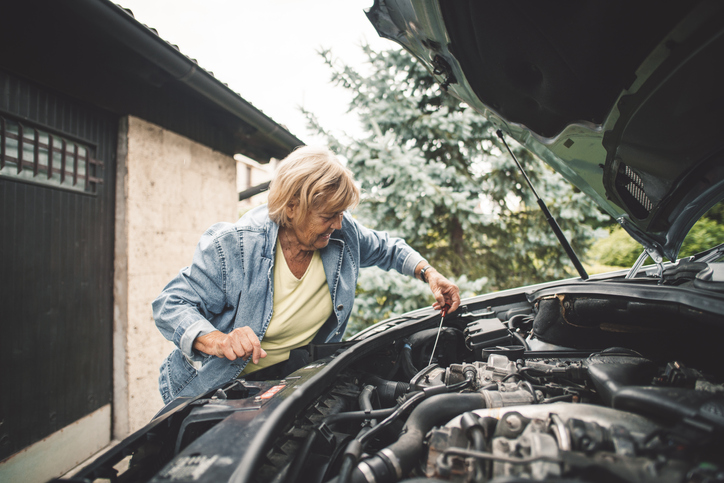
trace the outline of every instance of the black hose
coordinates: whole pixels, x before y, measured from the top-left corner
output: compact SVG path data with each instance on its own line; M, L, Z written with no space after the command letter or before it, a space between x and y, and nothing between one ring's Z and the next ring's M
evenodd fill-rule
M328 425L335 424L344 421L354 421L370 419L374 419L387 418L396 411L397 407L388 408L379 410L367 411L354 411L343 413L333 414L324 418L323 421Z
M473 448L478 451L485 451L486 444L482 428L476 428L470 431L470 437L472 444Z
M425 391L420 391L412 396L412 397L396 408L394 410L390 415L371 430L360 437L358 441L364 445L371 440L373 436L388 426L393 422L410 407L416 405L418 401L426 397Z
M404 376L409 380L413 378L417 374L418 370L414 365L412 358L412 346L407 342L403 347L401 354L402 368Z
M353 469L354 469L356 460L352 455L344 454L343 461L339 473L336 479L331 480L330 482L341 483L347 483L351 477Z
M349 480L355 467L356 462L358 461L363 449L362 444L357 440L352 440L345 449L343 460L337 479L337 483L347 483Z
M466 412L461 415L461 426L467 437L471 440L473 448L478 451L485 451L486 449L485 434L484 429L480 422L480 418L473 412Z
M393 363L391 364L389 372L387 374L386 379L392 379L399 370L401 365L402 355L402 350L401 350L399 351L398 351L395 359Z
M370 413L375 409L372 403L372 396L376 390L375 386L365 385L360 393L358 400L359 406L362 411ZM377 419L371 418L366 420L366 422L357 434L355 439L357 439L372 428L377 425Z
M534 404L538 404L539 403L538 396L533 386L529 381L525 380L521 382L526 386L526 387L532 395L533 397Z
M370 412L374 410L374 408L371 401L373 392L375 391L375 387L370 385L365 385L360 393L358 400L360 409L366 412ZM370 419L370 426L375 426L377 423L377 419Z
M355 411L333 414L324 418L323 421L329 425L344 421L369 420L386 418L399 409L399 405L389 408L374 410L362 406L363 403L360 399L360 405L363 411ZM404 384L398 387L397 391L401 391L405 388L409 388L409 385L402 383L395 383L391 381L387 381L375 376L370 376L367 380L371 382L379 382L389 388L394 384ZM365 386L360 396L361 399L366 388L372 386ZM378 395L380 386L377 386ZM370 408L372 407L370 399Z
M521 314L517 314L510 318L507 322L508 328L514 331L517 327L519 322L525 320L530 317L529 315Z
M565 394L563 395L555 396L543 399L541 403L546 404L551 403L559 401L570 401L572 400L574 395L572 394Z
M463 381L447 386L448 392L452 392L457 391L463 389L467 387L473 383L474 374L466 373L466 379Z
M473 412L466 412L461 417L461 426L471 443L474 450L483 452L487 450L487 445L485 431L481 423L481 419ZM474 472L472 481L483 481L485 477L486 462L478 460L473 462ZM487 474L493 474L489 472Z
M517 332L511 332L511 333L523 346L526 351L530 351L530 348L526 340Z
M298 479L303 467L307 461L307 456L309 453L317 438L318 433L315 427L308 435L305 439L301 448L300 448L290 466L286 476L285 481L289 483L295 483Z
M350 442L345 450L342 465L335 483L347 483L352 475L352 473L365 445L376 434L389 425L394 421L410 407L417 403L417 401L425 398L426 394L423 390L416 393L408 400L394 408L387 409L390 413L383 421L374 427L361 432L357 437ZM369 416L373 413L378 413L381 411L358 411Z
M397 399L409 391L410 387L408 383L385 380L379 377L370 375L365 378L366 382L376 387L378 397L383 405L394 405Z
M331 434L331 429L325 426L327 424L323 418L322 423L311 429L291 463L288 470L285 478L285 482L290 483L295 483L299 480L304 468L308 461L307 456L316 442L320 433ZM343 400L339 400L330 408L334 413L330 416L326 416L329 418L334 415L345 414L339 412L346 408L348 404Z
M435 426L445 423L454 417L465 412L486 407L485 399L480 393L467 393L463 394L441 394L430 397L413 410L404 427L402 436L395 442L372 457L363 461L352 473L352 483L364 483L368 481L359 467L365 464L375 476L375 480L379 483L384 483L396 481L409 474L414 467L423 449L424 438L428 431Z

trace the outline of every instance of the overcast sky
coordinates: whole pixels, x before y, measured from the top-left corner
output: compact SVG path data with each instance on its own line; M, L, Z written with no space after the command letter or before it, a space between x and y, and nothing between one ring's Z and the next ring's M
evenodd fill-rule
M317 115L325 127L333 130L350 132L358 129L356 116L345 114L350 95L329 83L330 72L317 52L320 48L331 48L334 56L356 66L363 62L360 45L364 40L377 49L397 48L395 43L379 38L363 12L373 4L373 0L316 0L312 1L284 0L115 0L124 7L131 9L139 22L156 29L163 39L179 46L182 53L197 60L200 65L278 123L283 125L308 145L322 142L309 133L297 106L303 106Z

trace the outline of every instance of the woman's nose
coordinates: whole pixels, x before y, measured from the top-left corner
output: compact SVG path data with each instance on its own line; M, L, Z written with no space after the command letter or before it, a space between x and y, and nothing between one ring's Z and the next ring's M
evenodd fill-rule
M334 217L334 220L332 224L332 228L339 230L341 230L342 226L342 222L343 214L339 214L339 215Z

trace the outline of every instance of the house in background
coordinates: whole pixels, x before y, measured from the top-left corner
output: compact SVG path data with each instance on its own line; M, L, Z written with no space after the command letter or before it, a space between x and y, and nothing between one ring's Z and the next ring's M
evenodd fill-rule
M3 368L0 395L0 481L45 481L64 472L116 439L121 439L148 422L163 405L157 390L158 367L172 346L155 328L149 304L180 268L189 264L199 235L212 223L238 219L237 155L244 155L258 172L272 159L281 159L302 142L138 21L128 12L107 0L25 0L6 4L0 17L0 326L0 359Z
M268 163L264 164L260 163L238 153L235 157L237 164L237 190L239 193L239 202L238 207L240 216L247 211L266 202L268 197L267 193L270 181L278 164L279 160L275 158L271 158Z

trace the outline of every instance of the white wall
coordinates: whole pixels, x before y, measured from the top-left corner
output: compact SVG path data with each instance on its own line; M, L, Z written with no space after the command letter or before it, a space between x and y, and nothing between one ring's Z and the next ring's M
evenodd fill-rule
M178 271L191 263L195 246L202 233L211 225L220 221L234 222L237 218L236 161L232 158L139 118L129 117L122 125L119 137L116 216L116 248L114 306L114 438L119 439L144 426L164 406L157 387L158 369L165 356L174 348L173 344L162 337L153 320L151 302Z

